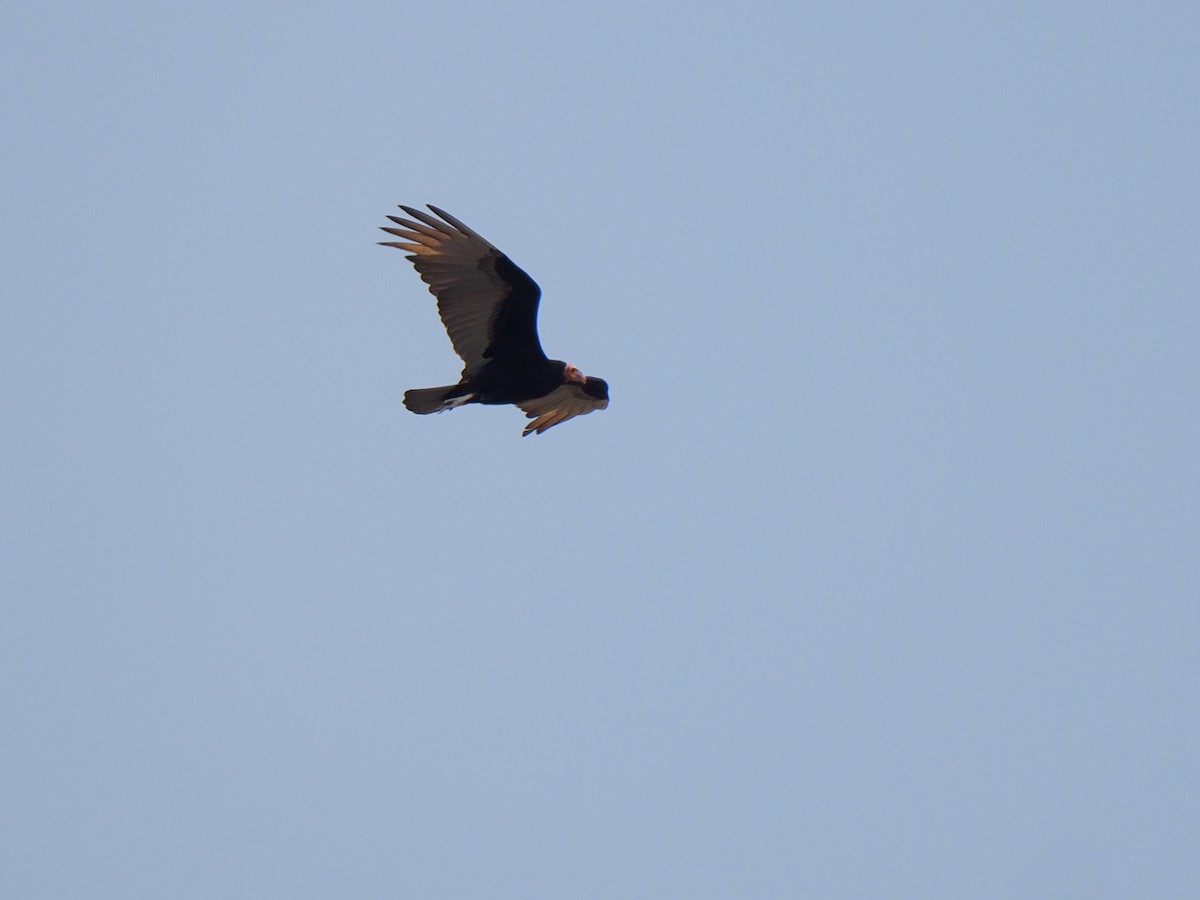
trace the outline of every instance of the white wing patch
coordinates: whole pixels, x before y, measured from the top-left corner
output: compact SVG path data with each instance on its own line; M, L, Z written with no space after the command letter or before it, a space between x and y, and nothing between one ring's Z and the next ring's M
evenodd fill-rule
M605 409L609 402L605 399L597 399L585 393L578 383L568 383L560 386L545 396L515 404L521 408L532 421L524 428L523 437L533 433L541 434L548 429L579 415L585 415L593 411Z

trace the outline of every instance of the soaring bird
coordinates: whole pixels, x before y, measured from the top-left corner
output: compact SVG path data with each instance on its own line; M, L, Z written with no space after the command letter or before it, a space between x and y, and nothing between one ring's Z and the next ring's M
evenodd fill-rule
M403 240L379 243L404 250L437 301L438 311L455 351L465 364L458 384L409 390L404 395L404 406L416 414L440 412L470 403L518 406L530 420L522 434L540 433L573 417L608 407L608 384L601 378L585 375L573 365L545 356L537 332L537 313L541 291L535 282L490 242L449 214L430 204L434 216L412 207L399 206L411 219L387 216L397 227L382 227L384 231Z

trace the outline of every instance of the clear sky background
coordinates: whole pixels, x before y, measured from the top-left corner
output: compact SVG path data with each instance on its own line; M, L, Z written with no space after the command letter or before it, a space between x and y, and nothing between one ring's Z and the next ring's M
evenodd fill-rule
M825 3L241 3L25 3L10 8L0 40L4 131L0 347L3 626L0 630L0 896L31 898L1182 898L1200 891L1200 426L1200 9L1192 2ZM394 205L430 202L462 218L528 270L544 288L541 331L547 350L611 382L611 408L524 440L517 409L476 407L420 419L400 406L403 389L452 382L460 372L428 293L400 252L374 246Z

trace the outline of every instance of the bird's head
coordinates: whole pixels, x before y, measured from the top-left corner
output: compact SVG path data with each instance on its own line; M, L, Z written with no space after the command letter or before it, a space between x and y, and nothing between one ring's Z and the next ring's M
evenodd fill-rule
M579 368L571 364L563 363L563 384L569 384L573 383L581 385L581 393L599 402L596 407L602 409L607 407L609 396L608 384L604 379L594 376L585 376Z

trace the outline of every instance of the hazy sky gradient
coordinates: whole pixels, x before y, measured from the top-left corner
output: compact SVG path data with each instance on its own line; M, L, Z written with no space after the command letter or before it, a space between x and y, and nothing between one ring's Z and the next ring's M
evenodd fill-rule
M0 41L4 190L0 373L3 626L0 630L0 896L19 898L1173 898L1191 896L1200 882L1200 571L1200 304L1200 12L1193 3L763 3L716 7L614 0L604 3L41 3L12 8ZM400 406L403 389L451 382L459 370L428 293L401 254L373 245L396 203L440 205L491 240L542 284L545 348L611 382L611 408L523 441L518 410L476 407L419 419Z

